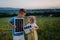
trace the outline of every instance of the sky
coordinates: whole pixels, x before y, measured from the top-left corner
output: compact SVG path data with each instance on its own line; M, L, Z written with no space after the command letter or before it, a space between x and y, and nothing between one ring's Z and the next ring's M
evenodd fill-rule
M31 9L40 8L60 8L60 0L0 0L0 7L6 7L19 8L33 8Z

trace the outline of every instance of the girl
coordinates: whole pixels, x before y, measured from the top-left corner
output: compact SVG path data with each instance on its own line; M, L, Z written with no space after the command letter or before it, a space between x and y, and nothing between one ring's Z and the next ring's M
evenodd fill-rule
M36 23L36 19L35 16L29 16L28 19L28 24L26 25L31 26L31 29L29 34L27 35L28 39L29 40L38 40L38 38L37 31L38 27Z

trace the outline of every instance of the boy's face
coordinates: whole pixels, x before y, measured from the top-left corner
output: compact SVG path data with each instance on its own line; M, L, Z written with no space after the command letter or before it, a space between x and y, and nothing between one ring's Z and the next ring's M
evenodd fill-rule
M26 14L27 13L21 12L18 14L20 18L24 18Z

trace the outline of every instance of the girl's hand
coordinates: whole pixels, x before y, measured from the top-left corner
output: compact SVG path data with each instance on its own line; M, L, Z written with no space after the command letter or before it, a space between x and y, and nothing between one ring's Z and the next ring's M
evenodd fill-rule
M32 30L35 30L35 28L32 28Z
M32 32L33 32L33 28L29 30L31 31Z
M34 30L34 28L31 29Z

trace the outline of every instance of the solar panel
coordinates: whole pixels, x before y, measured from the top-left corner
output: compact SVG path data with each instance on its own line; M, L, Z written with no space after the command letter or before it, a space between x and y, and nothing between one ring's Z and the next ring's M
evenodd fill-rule
M23 32L24 31L23 26L23 18L18 18L14 19L14 22L15 20L14 25L16 25L15 32Z

